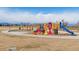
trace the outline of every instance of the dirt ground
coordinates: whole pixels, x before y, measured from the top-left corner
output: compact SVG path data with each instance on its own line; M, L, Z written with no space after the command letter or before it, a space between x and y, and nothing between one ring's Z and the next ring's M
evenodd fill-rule
M43 38L39 37L41 38L34 37L22 36L8 35L4 34L0 32L0 51L7 51L11 48L16 47L16 50L19 51L79 51L79 40L78 39L74 40L76 39L67 39L63 38L65 39L58 38L58 39L47 38Z

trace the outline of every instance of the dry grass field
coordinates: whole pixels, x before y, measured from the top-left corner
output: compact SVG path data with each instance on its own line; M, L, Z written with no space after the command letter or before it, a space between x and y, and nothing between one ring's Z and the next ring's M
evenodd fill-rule
M65 39L59 39L61 38L56 39L48 38L50 39L46 38L39 38L35 37L34 39L34 37L22 36L8 35L1 33L2 30L7 30L10 28L8 27L3 27L5 28L1 27L0 28L0 51L8 51L8 49L15 46L17 51L79 51L79 40L74 40L76 39L72 40L74 39L67 39L63 38ZM15 28L17 28L16 26Z

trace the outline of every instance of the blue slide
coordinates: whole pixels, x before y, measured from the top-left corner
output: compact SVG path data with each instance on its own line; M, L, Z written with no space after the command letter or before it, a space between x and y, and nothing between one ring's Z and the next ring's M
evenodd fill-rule
M74 36L76 36L73 31L71 31L66 27L64 25L61 21L60 23L60 28L61 28L65 31L69 33Z

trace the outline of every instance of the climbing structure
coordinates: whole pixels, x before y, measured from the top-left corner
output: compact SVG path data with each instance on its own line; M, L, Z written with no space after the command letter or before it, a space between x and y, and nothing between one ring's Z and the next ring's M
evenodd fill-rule
M33 33L36 34L49 35L59 34L58 33L58 28L59 24L57 24L59 23L55 24L51 22L43 24L37 24L34 26L33 27Z
M44 26L44 35L47 35L48 33L48 25L46 24L44 24L43 28Z
M53 34L52 27L52 23L50 21L48 24L48 35L52 35Z

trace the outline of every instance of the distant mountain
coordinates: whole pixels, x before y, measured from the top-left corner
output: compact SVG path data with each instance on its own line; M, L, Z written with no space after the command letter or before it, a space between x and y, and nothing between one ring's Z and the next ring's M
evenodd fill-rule
M14 23L4 22L0 22L0 26L5 26L16 25L18 26L23 25L23 26L27 25L31 25L31 23L23 23L25 22Z

